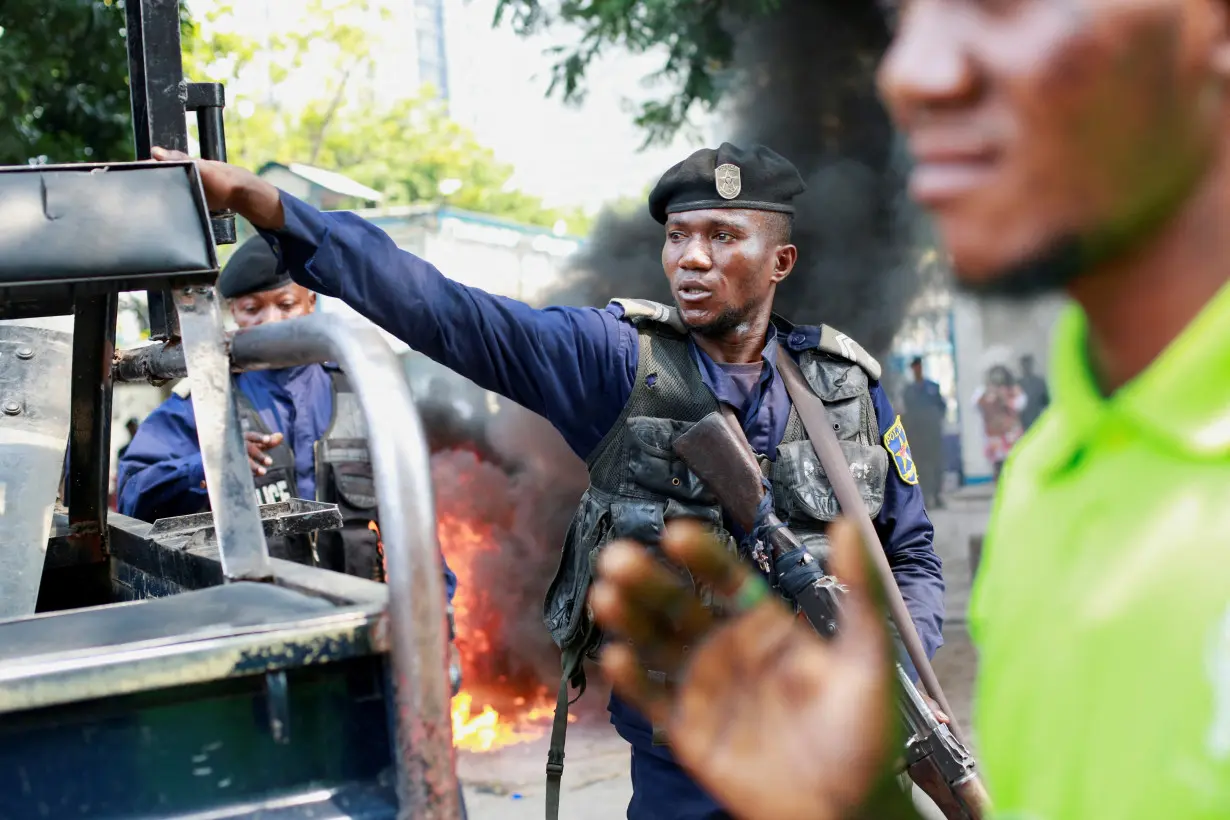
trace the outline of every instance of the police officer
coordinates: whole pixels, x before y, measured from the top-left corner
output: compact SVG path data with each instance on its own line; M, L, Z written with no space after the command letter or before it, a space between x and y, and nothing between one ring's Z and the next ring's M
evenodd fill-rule
M242 373L234 376L240 420L260 505L296 498L316 499L337 504L345 522L341 530L317 532L314 544L306 538L274 539L269 546L275 555L375 580L383 580L383 564L378 543L378 516L370 462L366 457L365 427L358 403L342 372L335 365L313 365ZM190 392L190 378L179 382L170 398L151 413L139 429L117 465L118 511L146 521L201 512L209 505ZM317 295L292 281L279 267L267 241L257 236L242 244L225 267L216 283L240 329L307 315L314 310ZM446 569L450 597L455 587L455 577Z
M795 327L771 313L776 286L791 273L799 251L789 242L794 200L806 188L793 164L764 146L723 146L697 152L665 173L649 197L650 212L664 227L663 263L676 304L671 307L635 299L618 299L604 308L535 308L449 280L427 262L401 250L379 229L351 213L321 213L241 169L203 161L199 164L211 207L234 207L263 231L297 281L325 295L337 296L406 343L487 389L500 393L547 418L588 466L591 479L564 544L562 562L546 596L545 621L565 657L565 677L582 684L581 658L595 649L600 637L590 626L586 603L592 552L617 537L653 540L669 519L697 516L736 538L715 500L670 453L672 437L723 404L734 410L771 479L779 512L816 550L824 550L826 528L835 511L833 492L803 431L776 366L779 357L792 356L837 423L838 434L868 467L858 475L894 572L929 654L941 644L943 582L904 430L879 384L880 366L851 339L827 327ZM617 698L611 699L611 721L632 747L632 820L723 818L727 814L683 773L646 718ZM559 742L554 742L549 772L556 789L563 759ZM158 158L183 157L159 149Z
M910 366L912 378L903 391L903 418L909 425L913 440L911 449L920 478L920 485L927 501L928 509L934 509L940 506L944 475L943 446L943 427L947 405L937 382L924 377L922 357L913 357Z

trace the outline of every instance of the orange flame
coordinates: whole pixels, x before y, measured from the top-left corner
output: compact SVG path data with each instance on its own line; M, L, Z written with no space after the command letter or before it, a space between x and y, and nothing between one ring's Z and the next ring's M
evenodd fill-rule
M370 520L367 528L375 534L377 541L377 550L380 562L381 577L374 580L381 581L387 578L387 563L383 546L382 537L378 524L375 520Z
M457 648L461 658L464 688L452 701L453 744L456 748L484 752L533 740L543 736L554 714L554 705L545 686L529 697L523 694L511 696L507 689L507 681L484 679L483 659L501 639L499 614L491 604L487 590L477 582L476 566L483 560L483 554L498 549L491 525L441 513L437 522L439 542L446 559L458 579L458 587L453 601ZM498 709L489 700L494 700L504 711Z

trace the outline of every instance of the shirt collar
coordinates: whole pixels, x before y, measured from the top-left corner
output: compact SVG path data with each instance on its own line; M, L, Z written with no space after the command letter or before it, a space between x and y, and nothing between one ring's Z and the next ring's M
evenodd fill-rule
M692 351L693 357L704 373L708 373L715 376L722 373L720 366L715 362L697 345L693 336L689 334L688 343ZM766 336L766 341L762 353L762 359L770 365L765 371L770 374L775 371L778 345L778 331L770 324Z
M796 326L777 314L773 314L770 329L771 338L779 340L790 350L796 353L810 349L815 349L820 345L821 329L816 326L804 325Z
M1075 305L1068 306L1057 325L1052 358L1051 381L1057 439L1049 443L1057 466L1070 460L1077 450L1088 444L1108 422L1118 421L1198 457L1217 457L1230 453L1230 285L1225 286L1167 348L1145 370L1110 397L1102 397L1088 362L1088 328L1085 314Z

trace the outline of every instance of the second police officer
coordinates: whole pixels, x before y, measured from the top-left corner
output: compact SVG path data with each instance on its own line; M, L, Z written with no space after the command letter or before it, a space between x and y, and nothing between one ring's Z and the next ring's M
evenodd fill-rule
M235 396L260 505L301 497L337 504L344 520L341 530L317 532L313 543L304 537L274 540L270 546L275 555L374 580L385 579L378 537L378 512L362 413L343 372L334 365L309 365L237 374ZM137 431L117 465L117 506L120 513L148 521L200 512L209 504L188 379L175 386L172 396L150 414ZM238 248L221 273L216 288L227 299L233 319L241 329L311 314L317 295L290 280L265 240L255 236ZM446 567L446 586L451 599L457 580Z

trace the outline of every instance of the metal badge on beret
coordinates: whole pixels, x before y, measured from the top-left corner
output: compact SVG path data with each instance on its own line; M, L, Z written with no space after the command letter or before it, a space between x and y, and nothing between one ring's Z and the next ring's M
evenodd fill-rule
M741 192L741 172L738 166L727 163L718 166L715 170L715 176L716 188L720 196L728 200L738 197Z

